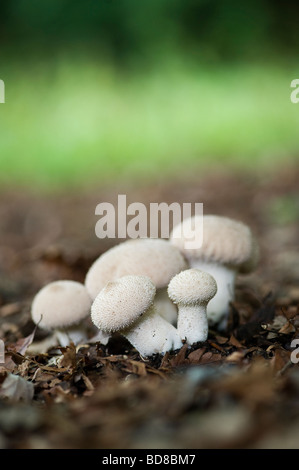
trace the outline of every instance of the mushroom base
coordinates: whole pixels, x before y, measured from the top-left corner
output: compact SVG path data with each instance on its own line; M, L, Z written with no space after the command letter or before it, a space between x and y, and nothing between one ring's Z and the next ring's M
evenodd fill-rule
M186 340L187 344L191 345L197 342L203 342L207 340L208 336L208 320L205 305L180 305L179 310L177 326L178 331L182 339Z
M141 316L139 320L135 323L133 328L122 331L121 334L125 336L128 340L138 351L144 357L150 356L157 353L164 354L168 351L181 348L182 342L177 329L156 312L155 306L152 306L146 313Z
M60 346L64 347L69 346L72 341L76 346L82 342L86 342L88 341L88 337L87 332L85 327L81 325L76 325L76 326L65 328L67 329L58 329L55 331L55 335L58 341Z

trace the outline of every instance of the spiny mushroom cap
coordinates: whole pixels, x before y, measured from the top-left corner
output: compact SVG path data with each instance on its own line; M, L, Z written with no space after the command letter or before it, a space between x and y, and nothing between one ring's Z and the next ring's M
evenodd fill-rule
M208 273L200 270L191 268L176 275L170 282L168 288L168 294L171 300L176 304L192 305L199 303L207 303L214 297L217 291L217 285L215 279Z
M32 320L42 328L49 329L62 328L79 323L83 319L89 315L91 306L91 299L84 285L78 282L69 280L61 280L52 282L42 288L36 295L33 300L31 310Z
M185 220L174 228L170 237L172 244L180 249L188 260L192 259L207 262L212 262L219 263L238 268L243 272L249 272L255 268L258 260L258 249L256 241L253 237L250 229L246 224L226 217L214 215L205 215L202 220L203 224L203 240L202 245L198 248L184 249L185 242L197 236L195 232L196 223L200 224L199 215ZM179 235L183 226L183 232L181 238Z
M105 332L110 333L124 330L130 327L152 306L156 292L156 288L149 277L145 276L132 275L128 275L107 283L97 296L92 305L91 310L91 318L96 327Z
M127 275L141 275L149 277L157 288L167 287L170 280L173 276L182 270L187 268L187 263L183 255L178 248L170 244L168 240L147 238L149 239L144 239L128 240L108 250L97 259L90 268L86 276L85 285L91 296L94 299L104 286L108 282Z

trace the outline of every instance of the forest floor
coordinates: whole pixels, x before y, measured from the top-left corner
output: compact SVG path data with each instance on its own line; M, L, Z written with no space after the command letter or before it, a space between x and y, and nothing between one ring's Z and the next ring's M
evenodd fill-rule
M299 369L291 342L299 335L299 173L298 169L290 168L259 178L242 174L221 173L200 177L128 188L104 187L90 190L41 195L29 190L1 190L0 198L0 337L5 344L5 363L0 365L0 448L7 449L224 449L299 448ZM228 328L224 333L211 330L207 341L201 344L145 359L122 337L113 337L106 346L90 343L31 354L30 344L45 338L46 334L34 325L30 316L30 306L34 295L45 283L58 279L71 279L83 282L87 271L93 260L119 240L99 240L95 234L95 207L101 201L117 203L117 194L126 192L128 202L203 202L205 213L225 215L243 221L250 226L260 245L261 259L255 272L237 278L236 297L231 306Z

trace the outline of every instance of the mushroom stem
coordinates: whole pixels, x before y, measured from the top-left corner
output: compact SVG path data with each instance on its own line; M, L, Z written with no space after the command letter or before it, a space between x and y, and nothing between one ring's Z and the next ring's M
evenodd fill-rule
M188 344L192 345L193 343L205 341L208 336L208 329L207 306L210 300L215 296L217 289L217 285L215 279L208 273L197 269L191 268L176 275L170 282L168 288L168 293L169 297L178 307L178 318L177 329L182 339L185 339Z
M57 332L52 332L50 335L43 339L39 341L35 341L31 344L29 346L26 351L26 353L34 355L37 354L43 354L47 352L50 348L56 348L58 345L58 340L55 334Z
M134 328L128 328L121 332L135 348L139 351L142 356L149 356L156 353L164 354L168 351L178 349L182 347L182 341L178 332L177 329L158 314L154 305L148 309L146 313L142 315L138 321L134 324ZM147 333L145 337L145 332Z
M75 326L70 327L63 329L58 329L55 331L55 335L58 341L60 346L64 347L69 346L72 341L76 346L82 342L86 342L88 341L88 337L86 329L84 325L77 325Z
M187 305L183 304L179 304L178 312L177 325L177 329L179 333L181 338L186 340L188 344L192 344L198 342L203 342L207 340L208 336L208 322L206 308L206 304Z
M210 325L218 324L218 329L225 329L230 306L230 304L234 299L235 286L236 274L236 270L227 266L215 263L204 262L193 260L191 264L193 268L199 269L208 273L213 276L217 284L217 293L210 301L207 306L207 311L208 321Z

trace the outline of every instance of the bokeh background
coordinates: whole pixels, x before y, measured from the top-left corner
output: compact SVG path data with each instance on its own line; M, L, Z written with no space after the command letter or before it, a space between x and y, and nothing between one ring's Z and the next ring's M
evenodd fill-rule
M60 188L102 186L112 181L132 181L136 183L174 178L179 175L214 169L263 174L298 162L299 105L290 101L290 82L299 76L298 52L299 48L298 21L299 3L268 0L240 2L236 0L88 0L84 1L58 0L0 0L0 77L6 84L5 104L0 104L0 186L27 187L52 191Z
M33 0L0 0L0 77L5 83L5 103L0 105L0 338L13 353L10 369L34 386L34 400L18 403L0 397L0 448L192 449L249 448L299 448L299 368L290 362L290 339L299 337L299 104L291 103L291 81L299 77L299 3L274 0ZM118 194L127 194L127 204L140 201L148 207L151 202L203 203L205 214L219 214L243 221L252 229L260 248L260 262L255 271L237 278L235 301L231 307L228 331L221 336L211 330L207 345L186 358L184 350L169 361L145 363L129 345L117 339L106 347L83 347L75 356L67 351L57 370L53 365L53 350L30 359L28 338L42 341L47 333L35 328L31 315L32 300L41 287L54 280L69 279L84 282L87 271L96 258L124 239L97 239L95 207L101 202L111 202L116 209ZM181 383L177 385L163 374L168 370ZM5 378L0 369L0 395Z

